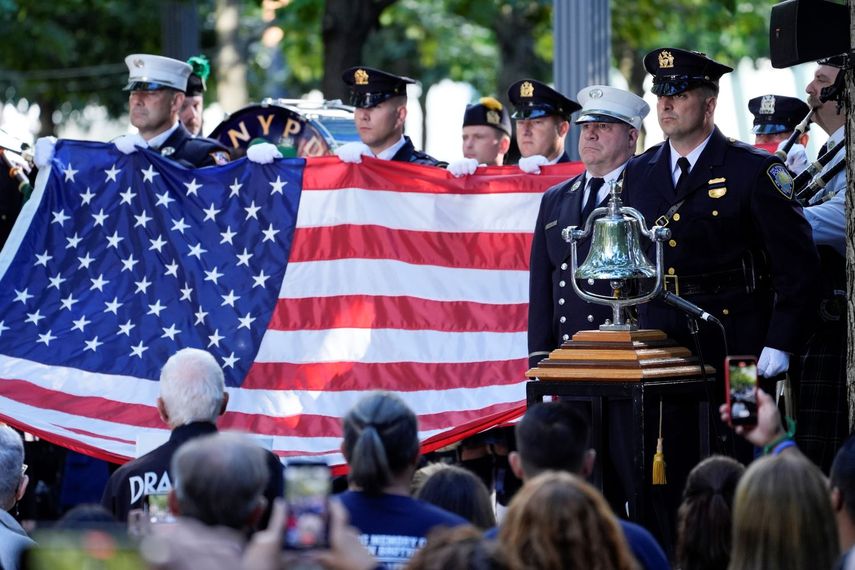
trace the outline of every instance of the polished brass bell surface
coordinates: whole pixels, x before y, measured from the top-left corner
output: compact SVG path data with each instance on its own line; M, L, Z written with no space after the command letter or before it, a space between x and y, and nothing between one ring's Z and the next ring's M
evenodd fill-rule
M656 276L656 268L645 256L640 246L639 225L637 220L621 215L609 215L595 220L590 251L586 260L575 272L575 279L590 279L613 280L639 278L652 278Z

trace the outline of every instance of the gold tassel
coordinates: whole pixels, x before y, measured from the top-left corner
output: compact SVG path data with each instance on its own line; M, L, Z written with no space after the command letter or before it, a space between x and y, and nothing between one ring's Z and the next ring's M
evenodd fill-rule
M657 447L653 462L652 485L665 485L667 482L665 468L666 466L664 456L664 439L662 434L663 408L662 398L660 396L659 436L657 442Z

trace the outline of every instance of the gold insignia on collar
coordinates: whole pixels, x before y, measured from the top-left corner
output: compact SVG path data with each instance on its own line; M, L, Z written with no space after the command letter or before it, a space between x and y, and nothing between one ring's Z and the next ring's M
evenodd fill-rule
M369 79L369 75L365 70L361 69L357 69L354 73L354 81L356 85L368 85Z
M726 177L722 177L718 178L715 178L708 180L708 184L711 185L722 183L726 181Z
M486 121L490 124L498 125L502 121L499 113L492 110L486 111Z
M666 68L674 68L674 57L669 50L664 50L659 53L658 58L659 67L663 69Z
M760 107L758 113L761 114L775 114L775 95L766 95L762 97Z
M532 83L527 81L522 83L520 87L520 97L532 97L534 92L534 87Z

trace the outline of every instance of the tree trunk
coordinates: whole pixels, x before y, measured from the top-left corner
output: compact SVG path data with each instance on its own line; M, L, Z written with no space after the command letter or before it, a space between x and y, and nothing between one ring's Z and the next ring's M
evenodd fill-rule
M217 92L218 100L225 111L231 113L246 106L248 102L247 77L247 66L241 39L239 34L241 5L240 0L217 0L216 17L216 30L219 48L219 52L215 62L215 71L217 79Z
M494 30L500 53L500 65L497 84L502 91L496 94L498 99L505 105L509 104L505 89L513 83L524 78L532 78L547 82L551 81L552 71L551 64L537 56L535 49L535 39L532 35L531 30L532 25L523 10L514 5L511 10L499 10L494 25Z
M855 71L849 69L846 73L846 108L847 114L846 133L846 158L847 162L846 207L847 218L846 237L846 270L848 307L847 311L848 327L847 358L847 393L849 404L849 412L850 432L853 432L853 418L855 418L855 349L852 342L855 337L855 286L855 216L853 216L853 201L855 194L853 190L855 179ZM855 22L855 2L849 2L850 20ZM850 45L855 45L855 28L850 28Z
M324 49L324 74L322 84L323 95L327 99L345 98L346 90L341 80L342 70L362 64L363 48L369 33L378 25L380 13L397 0L326 0L322 24L322 34Z

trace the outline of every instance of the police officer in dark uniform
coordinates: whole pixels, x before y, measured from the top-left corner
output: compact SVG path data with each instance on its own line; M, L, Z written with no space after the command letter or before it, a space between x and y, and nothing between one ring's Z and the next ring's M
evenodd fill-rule
M508 97L515 108L512 118L516 120L516 141L520 151L521 158L518 164L523 171L530 173L539 173L541 166L571 161L564 149L564 139L570 128L570 116L580 109L580 105L542 82L532 79L523 79L512 84L508 90Z
M201 136L203 127L204 94L206 90L206 81L210 73L210 65L206 56L200 55L189 58L187 62L191 67L192 71L188 79L184 102L179 113L179 118L182 124L192 136Z
M611 183L619 181L627 162L634 154L642 121L649 112L649 106L637 95L609 86L594 85L581 90L577 96L583 106L576 123L582 127L579 143L579 152L587 170L574 178L548 189L543 196L531 248L528 334L529 364L532 368L552 350L557 348L579 330L596 328L611 316L611 307L588 303L576 295L570 282L570 246L561 236L562 230L569 226L582 227L591 211L607 202ZM587 257L590 239L578 245L579 263ZM583 288L609 296L612 292L607 283L601 283L604 289L599 290L589 285Z
M356 107L355 121L361 142L348 143L336 149L335 153L345 162L357 163L361 162L361 156L370 156L382 159L443 167L447 164L437 160L426 153L416 150L410 138L403 134L407 110L406 85L415 83L415 80L368 67L360 66L345 70L341 77L350 90L350 104Z
M725 324L729 353L759 355L758 371L768 379L788 370L790 354L799 350L811 328L816 297L817 252L801 208L793 199L793 179L779 158L724 136L713 123L720 76L733 70L699 53L673 48L659 48L644 57L644 66L653 76L653 93L657 95L657 117L667 140L628 162L623 190L624 204L639 209L648 222L669 226L673 235L665 248L666 289L697 304ZM661 329L684 346L695 348L684 315L662 303L652 302L639 307L639 326ZM705 325L699 332L704 361L722 370L725 351L719 331Z

